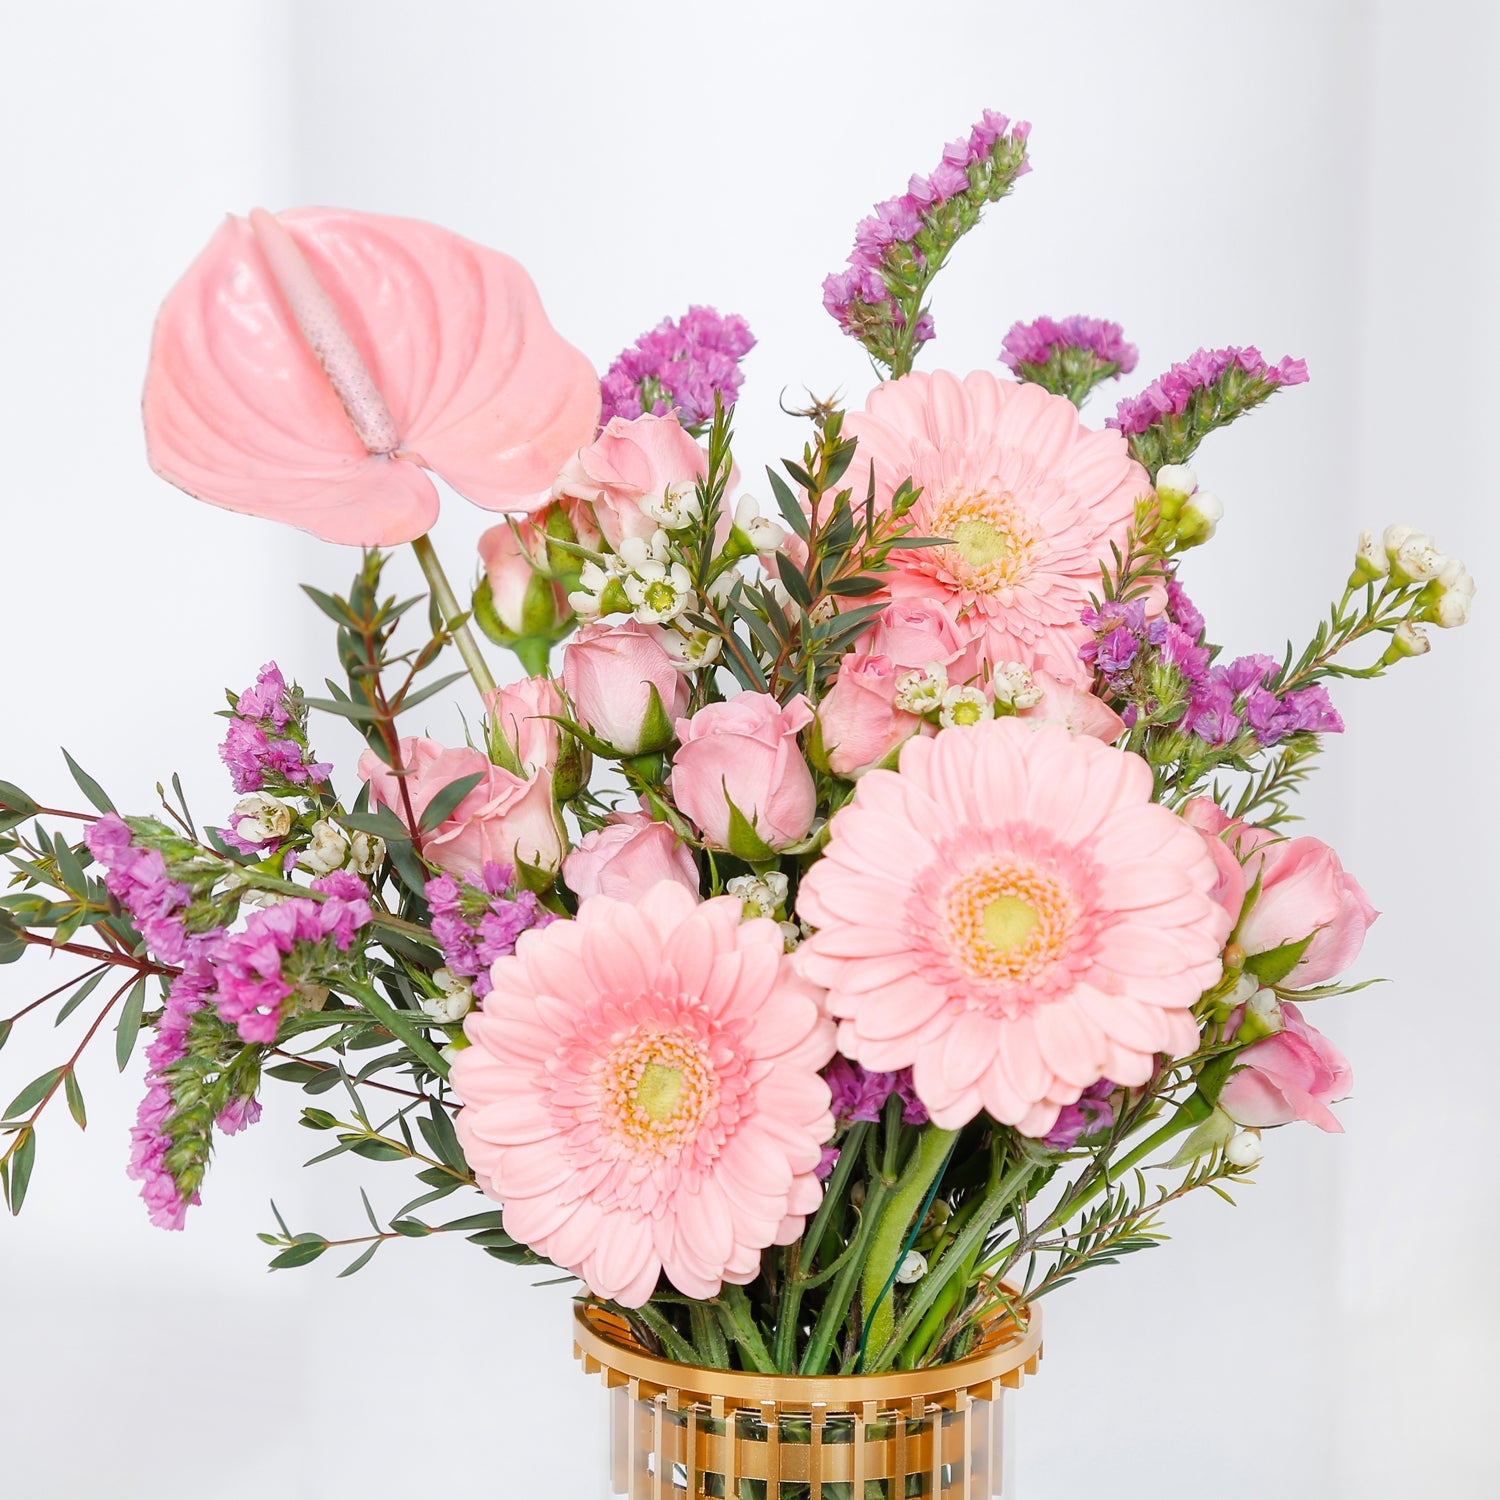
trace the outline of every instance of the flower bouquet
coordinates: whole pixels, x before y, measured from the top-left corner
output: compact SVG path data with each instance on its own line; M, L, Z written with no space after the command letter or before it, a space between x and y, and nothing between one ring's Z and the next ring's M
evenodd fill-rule
M1262 1131L1300 1120L1333 1131L1352 1071L1307 1013L1343 985L1376 911L1331 848L1290 831L1292 795L1341 721L1328 684L1382 674L1467 617L1474 588L1462 565L1407 525L1362 535L1336 602L1303 648L1223 660L1179 574L1184 553L1212 538L1223 508L1188 465L1205 436L1307 377L1301 361L1201 349L1091 427L1079 409L1137 362L1117 325L1080 316L1015 325L1004 341L1005 374L913 370L934 329L928 292L955 245L1028 170L1028 126L990 113L859 226L848 266L824 283L825 308L868 351L876 382L860 405L809 397L803 451L765 472L764 506L746 493L731 441L749 327L703 306L651 329L600 378L550 326L527 274L509 258L423 223L322 209L230 218L167 297L153 339L143 412L152 467L196 497L364 549L346 592L305 591L333 628L338 672L311 694L272 664L228 699L221 751L236 801L200 826L174 782L154 814L126 816L69 756L87 811L54 808L0 782L0 964L42 953L67 976L0 1024L0 1044L31 1011L94 1012L72 1055L20 1088L4 1112L0 1187L19 1213L57 1100L84 1125L83 1055L107 1028L123 1070L145 1035L146 1084L128 1165L156 1225L183 1228L221 1139L254 1124L271 1083L302 1092L301 1123L346 1153L414 1175L411 1200L363 1233L268 1230L273 1268L303 1267L342 1247L347 1276L391 1242L458 1233L492 1258L576 1277L578 1350L617 1390L616 1493L813 1496L989 1495L999 1482L991 1406L1037 1359L1040 1299L1086 1270L1158 1243L1164 1206L1202 1188L1224 1195L1259 1163ZM440 506L432 475L501 519L481 540L477 586L462 599L426 537ZM381 581L388 548L411 543L430 587L427 600L394 598ZM423 736L421 704L463 694L473 721L465 745ZM317 715L346 720L367 746L342 772L317 755ZM497 684L476 632L515 655L526 677Z

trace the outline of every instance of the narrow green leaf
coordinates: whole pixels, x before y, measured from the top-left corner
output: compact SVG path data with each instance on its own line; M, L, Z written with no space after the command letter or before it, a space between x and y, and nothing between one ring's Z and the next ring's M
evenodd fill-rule
M374 1161L391 1161L408 1159L408 1153L397 1145L385 1141L366 1138L348 1143L348 1149L360 1157Z
M19 814L23 818L31 816L38 811L39 805L18 787L7 781L0 780L0 808L9 813Z
M278 1064L264 1070L267 1075L282 1081L297 1083L304 1083L311 1079L322 1076L325 1070L303 1062L292 1061Z
M791 529L805 542L810 538L809 522L791 489L780 476L768 466L766 472L780 513Z
M328 1247L327 1242L319 1239L295 1244L274 1257L270 1264L271 1269L295 1268L309 1264L320 1256Z
M84 896L87 891L87 881L78 856L65 839L59 837L54 843L54 855L63 886L71 895Z
M447 1165L459 1171L468 1171L468 1166L449 1114L441 1105L433 1100L430 1117L418 1116L417 1122L423 1136L432 1152Z
M313 1108L304 1108L299 1123L306 1128L320 1131L335 1128L338 1123L337 1118L327 1111Z
M341 626L357 625L358 623L343 601L303 583L301 587L303 591L325 615Z
M793 600L803 609L811 608L814 600L806 579L800 569L782 552L777 552L775 556L779 576L783 585Z
M24 1202L35 1162L36 1133L28 1127L22 1132L20 1141L11 1160L8 1193L10 1208L13 1215L19 1215Z
M444 676L401 698L397 704L393 705L393 712L404 712L429 698L467 676L467 671L459 671Z
M55 1019L54 1025L61 1025L93 991L103 979L106 971L102 969L85 980L72 994L60 1009Z
M487 1248L508 1248L515 1247L518 1243L502 1230L492 1230L466 1236L468 1242Z
M448 1065L439 1052L427 1039L419 1024L410 1013L396 1009L370 985L351 986L355 997L376 1020L402 1041L415 1056L440 1078L448 1077Z
M445 822L463 800L486 776L486 772L477 772L457 779L441 788L433 797L418 819L419 830L425 833L437 828Z
M345 1269L338 1273L338 1279L353 1275L365 1267L381 1247L383 1241L377 1240L370 1244Z
M119 1069L122 1073L130 1061L140 1029L145 1000L147 978L143 974L132 987L124 1002L116 1029L116 1058Z
M66 1065L60 1065L32 1080L13 1100L4 1113L5 1120L17 1118L29 1112L49 1094L66 1070Z
M410 1218L401 1218L393 1221L390 1228L403 1236L413 1238L426 1237L433 1232L431 1228L417 1220Z
M381 715L378 709L371 706L357 704L351 701L343 702L330 699L313 698L304 696L301 701L309 708L318 710L358 722L379 722Z
M4 1019L0 1021L0 1049L2 1049L7 1041L13 1026L13 1022L9 1019Z
M111 813L116 811L115 807L98 783L81 768L65 748L62 752L75 781L91 804L101 813Z
M360 1193L363 1207L372 1229L378 1234L383 1232L382 1227L373 1209L365 1189L361 1186Z
M338 823L354 830L374 834L388 840L410 840L410 832L400 818L388 808L381 806L373 813L351 813L338 816Z
M70 1069L65 1076L65 1094L70 1113L81 1130L87 1128L87 1120L84 1100L77 1079L76 1072Z
M501 1211L494 1210L451 1221L438 1227L443 1231L452 1232L503 1229L503 1217Z

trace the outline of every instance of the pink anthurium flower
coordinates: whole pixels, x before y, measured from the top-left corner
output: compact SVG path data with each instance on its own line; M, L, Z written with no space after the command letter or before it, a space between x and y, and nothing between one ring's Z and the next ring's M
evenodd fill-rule
M231 215L166 298L156 324L144 395L144 415L150 463L164 478L211 504L296 525L330 541L376 547L414 540L430 528L439 510L428 468L478 505L494 511L527 511L542 505L566 459L595 435L600 405L598 378L586 358L552 330L526 271L511 258L419 221L328 209L297 209L276 216L256 208L246 219Z

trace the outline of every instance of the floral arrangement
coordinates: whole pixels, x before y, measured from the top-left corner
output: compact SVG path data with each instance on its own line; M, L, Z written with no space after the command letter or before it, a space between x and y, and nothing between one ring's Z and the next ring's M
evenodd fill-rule
M58 810L0 782L0 964L40 952L68 975L0 1024L0 1047L29 1012L99 1007L72 1055L20 1089L4 1111L0 1182L13 1213L25 1202L43 1117L59 1097L83 1127L82 1059L107 1027L123 1070L145 1035L145 1088L128 1165L156 1225L183 1228L223 1138L255 1124L272 1083L309 1095L300 1119L328 1148L415 1173L411 1199L363 1233L266 1232L278 1269L352 1246L347 1275L392 1241L458 1233L499 1261L560 1267L670 1359L809 1374L920 1367L962 1356L983 1323L1158 1240L1167 1203L1246 1180L1268 1129L1299 1121L1335 1131L1352 1070L1308 1016L1343 984L1376 911L1330 847L1292 831L1291 797L1341 720L1329 685L1383 674L1468 617L1474 587L1462 565L1407 525L1362 535L1337 601L1303 648L1225 660L1185 588L1183 554L1212 538L1223 509L1189 465L1204 437L1308 377L1303 363L1239 348L1196 352L1092 426L1079 413L1097 387L1133 372L1138 356L1116 324L1080 316L1018 323L1004 339L1004 373L912 370L935 331L929 289L956 244L1029 169L1028 126L992 112L859 225L847 266L824 283L825 308L867 350L878 379L861 405L809 399L803 452L766 472L766 507L745 493L731 441L750 329L703 306L648 331L600 377L549 325L527 273L508 258L422 223L320 209L229 219L166 300L155 332L143 407L151 463L198 498L365 549L345 594L305 590L334 630L339 674L314 696L272 664L229 698L220 750L233 794L216 824L198 825L174 781L157 814L125 816L69 756L88 811ZM473 599L461 602L427 536L440 502L430 474L501 519L483 538ZM420 706L444 692L466 696L474 728L461 746L424 737ZM386 548L411 543L431 588L425 610L383 588ZM367 742L352 768L318 758L317 715L345 719ZM527 674L497 686L475 627Z

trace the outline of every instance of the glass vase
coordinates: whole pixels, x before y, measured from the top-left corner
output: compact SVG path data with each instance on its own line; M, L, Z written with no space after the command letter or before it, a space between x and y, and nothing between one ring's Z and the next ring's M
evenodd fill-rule
M1041 1352L1040 1314L1031 1311L1023 1328L1004 1315L986 1324L974 1352L960 1361L925 1369L868 1375L770 1376L689 1366L657 1358L642 1347L623 1318L602 1308L580 1303L575 1316L575 1350L587 1373L601 1373L609 1396L609 1471L602 1494L616 1500L956 1500L1015 1500L1008 1469L1012 1449L1005 1396L1036 1368Z

